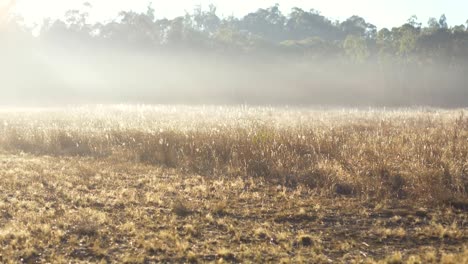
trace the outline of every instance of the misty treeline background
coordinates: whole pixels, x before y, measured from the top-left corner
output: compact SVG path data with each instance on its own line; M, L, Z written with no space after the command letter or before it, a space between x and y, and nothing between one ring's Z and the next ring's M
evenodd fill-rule
M420 23L415 15L402 26L380 29L360 16L353 16L344 21L332 21L318 11L294 8L287 14L282 13L278 5L259 9L240 18L219 16L214 5L204 8L198 7L184 15L170 20L157 18L157 6L149 5L146 12L122 11L115 19L105 22L91 23L88 15L92 6L86 2L81 10L69 10L61 20L46 19L37 33L23 23L20 17L11 17L4 21L0 34L0 67L2 90L1 103L85 103L103 102L179 103L309 104L365 106L401 106L424 105L443 107L468 106L468 31L465 25L449 27L445 15Z

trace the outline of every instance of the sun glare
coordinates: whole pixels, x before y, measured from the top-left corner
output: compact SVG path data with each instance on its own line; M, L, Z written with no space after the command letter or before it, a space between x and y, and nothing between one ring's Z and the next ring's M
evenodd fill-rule
M9 12L13 7L16 1L12 0L0 0L0 23L2 23L5 19L7 16Z

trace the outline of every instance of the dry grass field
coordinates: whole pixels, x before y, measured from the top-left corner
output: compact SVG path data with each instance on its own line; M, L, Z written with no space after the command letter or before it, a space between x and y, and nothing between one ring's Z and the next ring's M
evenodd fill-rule
M138 106L89 106L57 109L0 109L0 263L203 263L208 262L253 263L468 263L468 110L400 109L398 110L368 109L361 110L240 107Z

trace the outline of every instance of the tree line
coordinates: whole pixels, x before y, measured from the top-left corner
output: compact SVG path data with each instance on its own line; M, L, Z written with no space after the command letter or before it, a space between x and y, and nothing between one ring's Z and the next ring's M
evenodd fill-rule
M283 14L278 5L259 9L240 18L234 17L220 17L215 6L211 4L207 10L197 6L192 12L173 19L158 19L156 10L152 5L148 5L146 12L122 11L115 19L105 22L91 23L89 18L90 4L86 4L82 10L71 10L66 12L64 19L46 19L37 35L33 38L32 29L22 25L20 19L10 19L8 27L4 27L0 35L4 43L32 43L39 45L51 44L68 49L77 49L101 47L106 50L110 47L157 53L163 52L233 55L247 58L252 57L272 60L293 62L303 66L302 70L319 65L332 68L338 73L342 69L354 76L349 85L365 76L368 82L354 84L380 87L384 94L397 94L395 104L465 105L468 100L468 90L465 85L468 71L468 24L449 27L446 16L442 15L438 19L432 18L424 25L413 15L401 26L380 29L360 16L353 16L343 21L333 21L316 10L304 10L300 8L293 8L289 14ZM377 77L369 81L369 74ZM412 101L408 98L418 97ZM435 97L445 97L439 100Z

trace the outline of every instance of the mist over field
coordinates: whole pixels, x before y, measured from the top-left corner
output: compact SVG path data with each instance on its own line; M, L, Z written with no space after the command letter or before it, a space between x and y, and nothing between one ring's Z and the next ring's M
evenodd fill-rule
M276 6L256 10L242 18L219 17L214 6L205 11L200 8L172 20L155 18L155 11L150 4L146 13L124 11L112 21L104 23L89 23L87 9L68 11L64 20L46 20L39 31L24 26L19 18L10 18L2 27L0 34L0 67L2 88L1 105L55 105L93 103L147 103L299 105L368 106L412 106L465 107L468 101L468 33L464 25L449 27L445 16L430 20L425 27L413 17L404 25L390 29L379 29L363 18L354 15L345 21L332 21L315 10L307 11L297 8L284 15Z
M95 22L89 18L93 5L85 2L80 10L69 10L61 19L47 19L34 27L11 13L15 0L0 0L0 263L394 263L468 263L468 32L465 25L452 25L444 14L423 24L415 16L392 28L380 28L358 15L339 21L331 20L318 11L293 8L287 15L276 5L255 10L243 17L220 17L215 6L197 7L178 18L162 19L151 3L145 12L123 11L113 20ZM385 5L419 8L419 3L400 0ZM28 3L44 12L58 9L32 0ZM421 5L421 11L437 10L430 0ZM362 0L368 10L381 8ZM335 8L356 6L357 0ZM111 5L125 1L107 1Z

